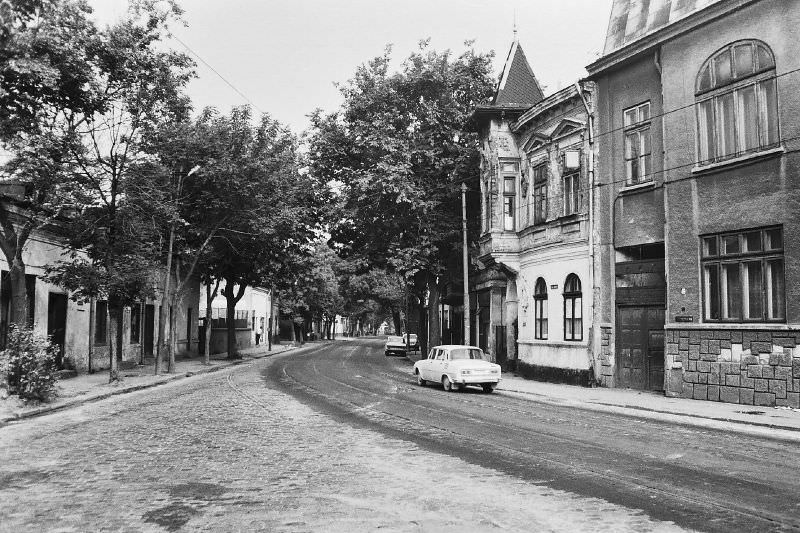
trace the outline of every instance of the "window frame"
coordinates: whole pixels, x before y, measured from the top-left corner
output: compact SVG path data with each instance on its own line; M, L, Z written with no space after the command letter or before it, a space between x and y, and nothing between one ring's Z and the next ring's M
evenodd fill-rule
M534 210L533 225L539 225L547 222L548 206L548 195L549 165L547 160L535 164L531 166Z
M563 175L562 179L563 189L563 215L568 216L580 213L581 209L580 186L580 169L577 169Z
M583 324L582 291L582 284L579 277L576 274L572 273L567 276L564 284L563 299L564 299L563 316L563 333L564 341L573 342L579 342L583 340ZM580 318L576 318L575 312L576 308L580 310ZM570 284L572 282L576 283L576 288L571 289ZM571 312L568 319L567 311L568 306ZM580 321L580 327L575 328L577 321ZM571 328L567 329L568 322L571 322ZM571 335L568 335L568 331L571 331Z
M699 235L699 249L701 280L701 302L703 321L710 323L786 323L787 316L785 245L783 226L768 226L727 232ZM723 292L729 294L730 290L723 291L723 287L729 290L723 277L724 267L738 267L738 304L740 317L726 317L727 309L723 309ZM751 308L749 285L746 269L749 264L760 264L760 298L761 318L746 316L746 311ZM770 294L779 287L784 291L781 297L781 317L771 317ZM760 250L754 251L745 250L746 236L759 232ZM779 261L781 264L781 280L773 280L772 286L768 282L770 264ZM767 249L767 232L780 230L781 246ZM727 253L723 250L724 238L736 237L738 250ZM709 275L710 267L716 270L716 286L709 285L714 282ZM707 244L713 239L715 248L713 252L707 251ZM714 307L719 318L711 317Z
M734 41L718 50L705 61L698 72L695 84L695 104L696 164L703 166L762 152L780 146L781 139L775 55L765 42L754 39ZM740 75L737 71L737 50L746 46L750 48L751 71ZM730 78L724 81L717 81L716 61L727 54L730 67ZM720 115L725 113L721 107L730 95L730 109L732 124L729 129ZM755 128L755 146L748 146L747 134L744 129L745 124ZM743 110L747 101L744 95L752 89L752 105L754 116L748 114ZM770 61L768 65L761 65L762 55L759 50L763 50ZM723 138L733 144L732 148L722 146ZM708 87L701 88L707 75ZM765 88L771 80L771 88Z
M627 108L623 109L623 157L625 169L625 180L626 186L633 186L653 181L652 162L652 139L651 132L652 110L650 99ZM628 157L628 139L636 136L637 156ZM635 119L629 122L627 117L631 111L635 112ZM637 165L637 176L633 176L632 168L635 160ZM647 117L642 119L643 111L646 107ZM645 135L648 149L646 153L643 148L645 144Z
M546 281L540 276L536 282L534 292L534 339L539 340L547 340L549 331L548 301L548 295Z

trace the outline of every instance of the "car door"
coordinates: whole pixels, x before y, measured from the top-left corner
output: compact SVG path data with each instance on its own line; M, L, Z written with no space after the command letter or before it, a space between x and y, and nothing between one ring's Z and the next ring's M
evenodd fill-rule
M429 352L427 359L422 359L418 362L418 366L420 373L424 379L430 379L431 371L431 367L435 353L435 349L432 348Z
M431 371L430 375L429 380L438 382L441 378L444 361L445 354L445 350L438 348L435 351L435 356L431 362Z

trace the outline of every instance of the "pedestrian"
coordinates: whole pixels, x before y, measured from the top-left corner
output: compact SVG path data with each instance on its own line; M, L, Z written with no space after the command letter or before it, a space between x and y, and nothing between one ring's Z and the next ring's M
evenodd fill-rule
M255 345L259 345L263 332L263 326L259 325L255 335Z

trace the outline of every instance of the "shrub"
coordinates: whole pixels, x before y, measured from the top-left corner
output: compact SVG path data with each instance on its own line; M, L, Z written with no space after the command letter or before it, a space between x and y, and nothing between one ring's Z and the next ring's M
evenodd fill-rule
M56 356L58 352L58 347L50 343L47 337L41 334L34 333L32 329L11 325L8 334L6 349L0 352L0 377L11 394L18 394L21 399L48 400L54 395L57 376Z

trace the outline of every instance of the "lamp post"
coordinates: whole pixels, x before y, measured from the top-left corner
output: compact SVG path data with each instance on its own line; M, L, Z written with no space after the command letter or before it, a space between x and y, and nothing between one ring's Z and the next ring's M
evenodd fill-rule
M469 301L468 274L468 255L467 232L466 203L466 198L467 186L463 181L461 185L462 207L462 222L463 244L463 251L462 255L463 263L463 319L464 339L463 343L467 346L470 342L470 324Z

